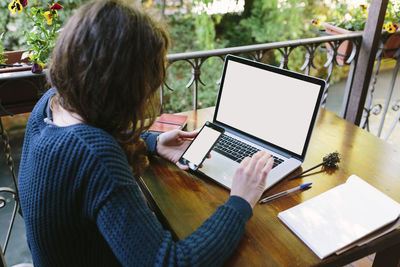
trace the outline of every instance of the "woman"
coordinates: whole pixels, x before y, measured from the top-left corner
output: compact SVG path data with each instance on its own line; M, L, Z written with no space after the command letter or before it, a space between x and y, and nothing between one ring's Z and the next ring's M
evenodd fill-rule
M148 163L146 153L157 154L181 166L177 162L189 142L196 134L177 131L157 135L143 132L147 129L142 123L148 115L148 110L157 89L165 79L165 68L168 39L165 31L142 12L116 1L97 1L84 5L69 20L58 40L48 72L48 79L52 87L39 101L32 112L26 131L19 174L19 189L28 242L35 266L82 266L219 265L223 263L235 249L245 230L245 224L252 214L252 209L261 195L273 160L264 152L243 160L235 175L230 197L208 220L187 238L174 243L170 232L164 230L144 201L134 177L142 172Z

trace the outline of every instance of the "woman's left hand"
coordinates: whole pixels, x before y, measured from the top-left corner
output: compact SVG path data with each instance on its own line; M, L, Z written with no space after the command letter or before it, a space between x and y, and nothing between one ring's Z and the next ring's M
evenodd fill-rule
M182 164L178 162L179 159L193 139L198 133L198 131L189 132L185 132L180 130L174 130L160 134L159 139L157 143L156 150L158 155L176 164L180 168L184 170L189 170L188 166Z

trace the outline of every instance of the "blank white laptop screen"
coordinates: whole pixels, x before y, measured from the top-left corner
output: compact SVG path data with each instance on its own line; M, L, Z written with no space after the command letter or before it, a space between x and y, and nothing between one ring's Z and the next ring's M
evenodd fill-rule
M261 69L250 66L233 61L229 61L226 69L223 87L221 93L219 106L216 120L237 129L297 154L301 155L305 145L306 139L319 93L320 85Z

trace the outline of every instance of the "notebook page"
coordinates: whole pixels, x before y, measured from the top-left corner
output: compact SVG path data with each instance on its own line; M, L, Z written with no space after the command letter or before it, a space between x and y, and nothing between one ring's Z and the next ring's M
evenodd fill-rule
M367 235L388 224L395 221L400 216L400 204L390 198L355 175L351 175L344 184L335 187L311 199L278 214L278 216L318 257L322 259Z
M367 236L337 251L336 252L337 256L352 248L356 246L362 246L370 242L375 239L380 237L392 231L400 226L400 216L399 218L392 223L391 223L387 225Z

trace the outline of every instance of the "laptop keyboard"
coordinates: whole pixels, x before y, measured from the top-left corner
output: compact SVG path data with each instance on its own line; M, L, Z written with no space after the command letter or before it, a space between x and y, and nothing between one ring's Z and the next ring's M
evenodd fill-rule
M231 137L225 134L223 134L215 146L214 145L214 150L223 155L235 161L240 163L245 157L250 157L257 152L261 150L252 146L241 141ZM273 155L274 161L273 168L282 163L284 160Z

